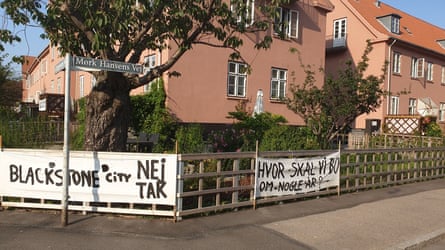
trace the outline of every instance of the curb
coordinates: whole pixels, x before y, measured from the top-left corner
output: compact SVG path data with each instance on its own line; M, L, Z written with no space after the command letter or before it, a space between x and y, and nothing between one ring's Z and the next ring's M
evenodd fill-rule
M439 241L443 239L445 239L445 228L438 230L428 234L420 236L417 238L410 241L405 242L396 246L396 247L389 249L398 250L419 250L429 245Z

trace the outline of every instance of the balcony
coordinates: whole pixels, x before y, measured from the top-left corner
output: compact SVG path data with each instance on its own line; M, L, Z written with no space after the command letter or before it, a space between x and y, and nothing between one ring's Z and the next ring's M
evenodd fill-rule
M332 35L326 38L326 50L328 51L332 51L343 50L347 49L347 35L346 35L343 37L334 38Z

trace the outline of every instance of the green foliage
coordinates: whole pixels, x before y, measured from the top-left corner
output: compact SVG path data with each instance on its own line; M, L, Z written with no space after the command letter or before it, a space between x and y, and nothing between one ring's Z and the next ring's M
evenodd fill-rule
M122 122L116 122L127 114L124 112L108 120L108 112L102 112L112 100L106 99L110 96L114 98L123 98L115 93L126 93L165 75L181 57L196 44L227 48L233 51L233 57L241 57L239 49L243 44L241 33L256 33L254 48L269 48L272 39L269 32L257 32L267 30L277 13L276 7L291 2L287 0L276 0L256 5L259 11L255 12L262 17L239 22L238 17L248 17L246 13L249 7L244 0L181 1L117 0L103 1L91 0L73 1L59 0L43 1L39 0L31 1L3 0L0 5L15 24L27 25L32 22L43 27L51 43L58 46L62 54L68 53L72 55L133 63L139 63L146 50L158 51L171 50L161 64L148 71L142 76L118 73L91 72L98 80L98 88L94 88L90 97L100 99L95 102L87 102L87 124L85 134L93 138L86 140L87 149L114 150L122 149L124 145L115 145L124 141L100 137L110 137L121 138L128 128L127 119ZM15 38L11 32L2 30L0 40L12 42ZM128 104L124 102L120 110L127 110ZM165 119L167 115L163 114L154 121ZM104 121L100 126L95 126L94 121ZM110 95L99 95L98 92L114 93ZM154 125L150 125L150 130L156 130ZM105 133L105 130L120 132ZM97 107L98 103L105 107ZM139 123L137 126L146 126Z
M71 142L71 148L74 150L84 150L85 136L85 130L86 108L86 98L82 98L77 101L78 108L78 112L76 116L75 129L73 132Z
M21 90L21 82L17 80L11 79L13 78L13 74L10 63L5 63L6 55L0 55L0 106L6 106L11 107L16 105L20 100L22 95Z
M182 126L178 129L176 133L176 137L178 145L178 153L203 153L205 144L204 143L202 128L199 124L191 124Z
M177 120L170 114L165 105L166 94L164 88L163 81L160 79L152 83L150 90L147 94L132 96L131 101L132 116L130 126L137 133L145 132L148 135L158 135L159 137L152 150L154 152L162 152L174 149L174 144L175 132L177 128Z
M287 103L290 110L301 116L316 137L321 148L328 148L339 133L346 132L358 116L375 111L381 104L384 91L380 88L385 76L386 64L382 70L382 75L378 77L371 75L365 77L365 72L368 67L369 55L373 49L369 41L361 60L355 67L351 62L347 62L344 69L339 71L337 77L327 76L324 84L320 87L316 85L315 73L310 66L303 66L306 74L305 82L300 85L291 84L291 97L287 99Z
M278 126L274 126L265 132L263 139L259 147L259 150L264 151L278 151L299 150L303 150L318 149L319 147L315 137L311 132L309 128L305 127L299 127L283 125Z
M273 127L288 122L283 116L279 115L272 114L268 112L264 112L253 116L239 107L236 107L236 112L229 112L229 117L238 120L234 125L235 130L239 131L239 133L243 139L242 150L247 151L255 150L257 139L260 143L263 138L265 132Z
M233 152L240 151L242 147L244 141L242 135L239 130L232 127L223 129L211 131L208 136L208 140L211 144L214 152Z
M443 136L442 131L439 125L435 122L431 122L427 124L425 128L425 136L437 137L441 137Z

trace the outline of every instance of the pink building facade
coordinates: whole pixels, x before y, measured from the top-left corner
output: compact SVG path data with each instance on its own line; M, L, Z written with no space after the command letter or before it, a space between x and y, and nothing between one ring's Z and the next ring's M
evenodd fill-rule
M182 57L169 72L175 71L180 73L180 77L168 77L168 71L164 75L163 80L167 96L166 106L183 123L228 124L234 122L226 117L241 102L245 104L248 111L253 111L258 90L262 90L264 111L282 115L293 125L302 125L303 121L300 117L288 109L282 98L288 95L291 84L300 84L306 78L300 63L312 65L317 68L325 66L325 55L326 17L328 12L333 10L333 6L329 0L305 0L303 1L292 1L290 5L280 7L281 19L287 23L287 27L273 27L268 32L274 39L271 48L267 50L257 50L253 48L258 38L254 35L247 35L243 36L244 44L240 50L244 61L230 60L231 50L196 45ZM55 65L64 59L58 53L56 47L48 46L37 58L31 58L23 66L23 101L39 103L39 94L48 93L62 94L64 90L64 72L55 73ZM87 72L81 71L71 71L71 99L76 100L88 94L95 84L95 78ZM158 52L147 51L140 63L149 62L149 66L155 66L164 63L169 57L169 50ZM149 87L145 86L132 91L131 94L140 94L149 91ZM285 38L281 38L274 34L274 29L284 28ZM323 83L324 75L320 73L316 75L317 82ZM252 71L248 74L243 70L247 65L251 66ZM298 53L291 53L291 49L296 49Z
M347 60L352 60L355 64L359 61L366 46L366 41L370 40L374 49L370 55L369 67L367 73L378 76L382 74L382 67L388 62L387 71L385 75L385 81L382 88L390 94L385 97L381 106L377 111L368 115L364 115L356 120L355 128L365 128L367 119L377 119L382 120L388 115L408 115L435 116L441 125L445 123L445 54L445 30L417 18L376 0L331 0L336 9L328 14L327 23L327 43L326 70L334 75ZM424 100L433 102L432 110L419 109Z

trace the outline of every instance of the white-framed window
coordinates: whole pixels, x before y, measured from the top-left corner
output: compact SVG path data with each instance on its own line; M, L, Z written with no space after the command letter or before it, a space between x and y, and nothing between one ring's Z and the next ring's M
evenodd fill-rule
M230 7L233 14L236 19L238 24L243 24L248 27L249 26L253 24L255 19L255 1L253 0L245 0L241 1L237 1L237 3L236 4L232 3Z
M149 55L144 58L144 64L147 66L144 68L145 70L144 74L145 73L150 70L157 66L156 57L156 55L154 54L150 55ZM150 90L151 82L145 85L144 86L144 92L149 92Z
M433 81L433 69L434 67L432 62L427 62L427 69L426 76L426 80L431 81Z
M50 86L51 92L54 92L55 88L54 80L51 80L50 82Z
M438 116L439 121L444 122L445 122L445 103L441 102L439 105L439 118Z
M299 16L299 12L295 10L291 10L286 8L278 7L277 10L277 15L275 19L274 28L274 32L284 38L298 38L298 30Z
M286 92L285 94L287 79L287 70L272 68L271 75L271 91L270 98L275 100L279 100L285 97Z
M422 78L424 75L424 58L420 58L412 57L411 64L411 77L414 78Z
M57 79L57 88L56 86L57 90L57 93L62 93L62 80L59 76Z
M46 74L47 72L47 60L42 60L40 66L41 75Z
M28 75L26 81L26 89L29 89L31 87L32 77L31 75Z
M391 19L391 32L397 34L401 33L400 32L400 17L398 16L393 15Z
M441 84L445 84L445 66L442 66L441 69Z
M346 18L342 18L340 19L334 20L333 34L333 45L334 47L345 46L346 42L347 26L347 20Z
M91 75L91 88L92 90L95 86L96 88L97 82L97 80L95 76Z
M232 62L232 61L228 63L228 67L227 90L227 95L231 97L244 97L246 96L247 74L247 65L242 63L234 62Z
M393 55L393 73L400 74L401 72L401 54L397 52L394 52Z
M391 97L390 114L393 115L397 115L399 112L399 104L400 98L397 96L391 96Z
M85 78L84 75L81 75L79 78L79 97L84 97L85 82L84 79Z
M416 113L417 105L417 99L415 98L410 98L409 97L408 114L413 115L417 114Z

